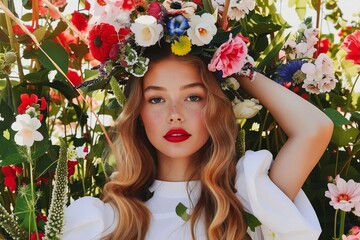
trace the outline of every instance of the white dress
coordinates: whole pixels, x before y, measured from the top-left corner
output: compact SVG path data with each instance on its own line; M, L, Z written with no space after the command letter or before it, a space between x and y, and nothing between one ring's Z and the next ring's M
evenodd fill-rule
M316 240L320 236L321 230L316 214L302 189L293 202L269 179L268 174L273 158L271 153L267 150L255 151L247 151L237 164L237 174L236 183L237 195L247 211L253 214L262 224L256 228L254 233L248 228L249 234L253 240ZM201 189L200 182L196 181L186 182L167 182L156 180L149 190L154 192L154 196L145 203L150 210L152 215L151 223L145 240L186 240L191 239L190 223L183 220L174 210L180 202L188 208L187 212L191 214L191 203L196 203ZM65 211L65 223L63 239L70 240L87 239L85 240L100 239L115 229L118 221L117 214L111 205L93 197L84 197L72 203ZM196 226L195 232L197 240L206 240L205 228L200 221Z

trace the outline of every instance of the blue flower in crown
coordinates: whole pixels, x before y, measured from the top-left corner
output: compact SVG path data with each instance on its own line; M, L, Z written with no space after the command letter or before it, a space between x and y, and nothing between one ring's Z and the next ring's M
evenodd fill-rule
M168 21L167 25L169 32L170 35L172 36L176 34L177 35L182 35L189 27L188 20L182 15L178 15L174 17L173 17Z

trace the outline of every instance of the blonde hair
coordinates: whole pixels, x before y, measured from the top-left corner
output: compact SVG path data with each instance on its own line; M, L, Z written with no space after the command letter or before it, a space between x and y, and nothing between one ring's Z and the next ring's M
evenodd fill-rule
M208 239L245 239L246 233L246 225L243 210L243 206L235 194L236 190L234 186L236 174L235 145L237 127L231 104L219 86L213 74L207 70L206 66L200 58L190 55L183 57L170 56L198 67L203 83L208 91L207 102L204 112L204 121L210 135L209 141L201 148L197 154L193 175L200 172L200 179L202 188L200 198L195 205L189 220L191 224L191 233L195 240L195 227L200 218L204 217ZM154 181L157 169L155 150L148 140L139 119L139 113L142 102L142 79L138 78L131 81L127 103L117 120L114 130L115 135L114 144L117 148L114 154L117 161L117 169L119 173L116 177L106 184L103 191L103 201L112 203L118 212L119 226L106 238L111 239L135 239L139 240L145 238L150 222L150 212L144 203L148 188Z

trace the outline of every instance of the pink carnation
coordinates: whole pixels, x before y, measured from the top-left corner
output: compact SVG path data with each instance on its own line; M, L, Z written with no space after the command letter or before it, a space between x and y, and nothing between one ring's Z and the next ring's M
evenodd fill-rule
M208 69L211 71L222 70L223 74L223 78L239 72L244 65L245 59L247 55L248 51L246 44L241 37L242 36L236 35L233 39L230 33L229 40L221 45L216 51L211 61L208 66Z
M338 175L335 180L337 184L329 183L328 185L328 189L330 190L325 192L325 196L331 199L330 204L330 205L334 207L334 209L340 209L343 211L347 212L352 211L352 210L360 201L360 184L351 179L347 182Z

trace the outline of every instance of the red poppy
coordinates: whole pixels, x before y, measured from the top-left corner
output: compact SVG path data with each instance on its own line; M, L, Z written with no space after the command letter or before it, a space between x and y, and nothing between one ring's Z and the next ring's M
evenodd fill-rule
M77 86L83 82L82 78L78 75L78 73L70 69L68 69L68 71L66 75L73 85L73 86Z
M10 166L5 166L1 167L2 172L4 176L4 185L7 186L10 192L15 192L17 185L16 179L18 175L19 175L22 173L22 169L21 167L17 167L14 165L8 165Z
M87 29L88 25L88 20L84 15L77 11L74 11L72 15L72 19L71 20L74 26L80 31L85 31Z
M29 107L34 107L38 113L39 112L42 111L46 109L47 105L46 101L44 97L42 97L39 105L39 100L37 95L33 94L29 95L30 94L22 94L20 95L21 103L18 107L18 113L20 114L24 114ZM41 121L43 116L41 113L39 118L40 120Z
M100 62L104 62L108 57L110 51L114 44L118 43L118 37L116 32L114 26L111 25L106 23L102 23L98 25L96 25L90 30L88 40L89 38L89 47L90 51L95 59L99 60Z
M349 60L353 61L356 64L360 64L360 30L356 30L356 31L346 37L342 45L342 48L347 52L346 59Z
M68 178L72 176L75 172L75 166L79 163L76 161L68 160L67 164L68 168Z
M318 54L323 53L327 53L330 47L330 42L328 38L322 38L319 44Z

